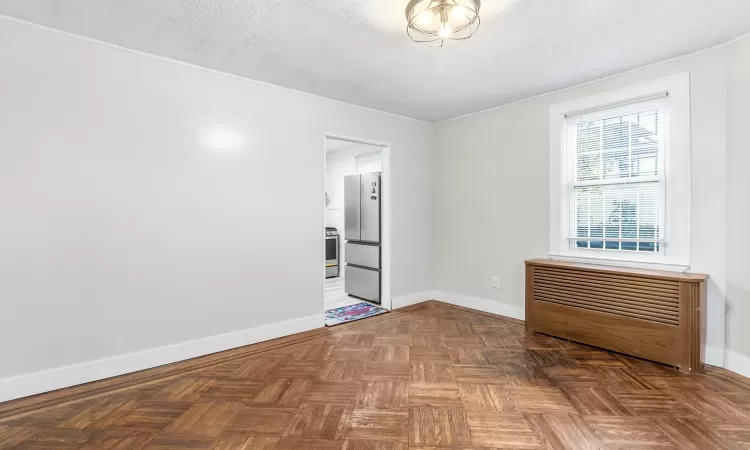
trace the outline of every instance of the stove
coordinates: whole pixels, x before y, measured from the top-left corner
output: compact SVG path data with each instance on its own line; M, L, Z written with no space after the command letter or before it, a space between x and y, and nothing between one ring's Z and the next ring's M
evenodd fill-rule
M339 277L340 273L339 254L340 244L339 235L335 227L325 227L325 278Z

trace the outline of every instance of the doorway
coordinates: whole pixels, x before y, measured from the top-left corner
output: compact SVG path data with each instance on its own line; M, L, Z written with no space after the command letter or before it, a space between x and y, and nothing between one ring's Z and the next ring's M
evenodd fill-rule
M324 159L325 163L324 196L324 305L327 327L388 312L391 308L390 269L390 147L386 144L376 143L325 134Z

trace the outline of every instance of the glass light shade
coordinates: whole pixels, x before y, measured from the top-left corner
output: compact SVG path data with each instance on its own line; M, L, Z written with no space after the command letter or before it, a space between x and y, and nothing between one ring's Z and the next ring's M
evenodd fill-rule
M434 14L428 11L427 11L420 13L417 17L417 23L421 26L426 27L430 25L430 23L435 19Z
M453 30L450 26L448 23L444 24L440 31L438 33L439 36L443 38L447 38L449 37L453 34Z
M481 0L411 0L406 8L407 28L407 34L416 42L428 45L441 46L469 38L475 33L480 24L479 11L481 4Z

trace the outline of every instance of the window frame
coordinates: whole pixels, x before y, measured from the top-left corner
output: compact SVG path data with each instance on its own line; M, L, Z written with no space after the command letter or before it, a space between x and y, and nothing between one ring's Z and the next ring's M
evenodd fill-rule
M549 106L550 146L550 249L549 258L593 263L681 271L686 270L690 263L690 190L691 176L690 103L689 73L679 75L619 90L555 105ZM665 207L666 225L664 233L667 242L656 252L650 252L579 248L570 245L568 233L569 224L570 166L566 152L567 128L566 116L609 110L635 103L643 102L660 97L667 98L668 127L666 131L664 158L664 175L668 181Z

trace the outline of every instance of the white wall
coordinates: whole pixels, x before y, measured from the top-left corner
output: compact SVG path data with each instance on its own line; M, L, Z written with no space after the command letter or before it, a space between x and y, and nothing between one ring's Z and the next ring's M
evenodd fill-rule
M343 151L328 152L326 156L326 177L325 190L328 196L329 203L325 209L325 214L326 226L336 227L340 235L341 249L341 264L343 269L344 253L344 176L356 174L356 160L353 152Z
M691 72L692 151L692 200L691 271L709 273L708 337L709 362L721 366L725 341L725 306L729 293L733 292L727 314L729 333L726 337L726 347L750 356L749 334L740 328L747 328L748 310L747 259L748 241L747 224L750 207L747 176L741 174L748 165L747 118L748 40L691 55L601 81L525 100L473 115L438 124L433 172L435 182L433 289L483 299L496 304L508 303L510 308L522 308L524 300L524 259L547 256L549 249L549 144L548 111L550 105L611 91L684 72ZM727 92L727 58L731 59L733 82ZM491 289L492 275L501 276L501 289ZM729 134L726 148L727 110L735 129ZM725 236L727 225L731 231Z
M750 376L750 177L748 173L750 164L750 39L746 38L728 47L727 94L726 177L726 234L727 252L726 256L727 308L729 320L727 331L728 350L727 361L729 367Z
M327 133L392 144L393 296L400 296L428 290L431 218L428 162L434 137L431 125L115 48L0 17L0 207L3 212L0 239L0 378L144 350L322 313L323 135ZM211 152L195 136L217 125L243 140L240 152Z
M367 152L369 153L359 154L355 157L357 173L361 174L375 172L382 172L382 163L381 156L379 152Z

